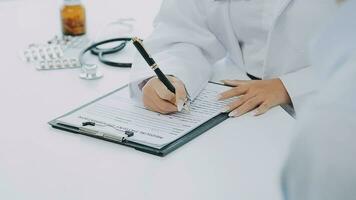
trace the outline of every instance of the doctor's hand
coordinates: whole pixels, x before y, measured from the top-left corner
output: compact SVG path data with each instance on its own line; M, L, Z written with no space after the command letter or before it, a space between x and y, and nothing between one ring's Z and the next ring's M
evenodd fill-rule
M291 103L291 100L287 91L280 79L273 79L269 80L250 80L246 81L238 80L223 80L222 82L226 85L234 86L234 88L220 94L218 98L222 100L228 99L232 97L239 96L239 98L228 105L224 108L223 112L230 112L229 115L231 117L237 117L242 115L250 111L255 109L255 116L263 114L273 107L278 105Z
M162 82L156 77L151 78L145 85L142 89L143 93L143 102L145 107L152 111L158 112L163 114L167 114L179 111L183 106L187 97L187 94L183 82L176 78L171 76L166 77L169 79L175 88L176 94L170 92Z

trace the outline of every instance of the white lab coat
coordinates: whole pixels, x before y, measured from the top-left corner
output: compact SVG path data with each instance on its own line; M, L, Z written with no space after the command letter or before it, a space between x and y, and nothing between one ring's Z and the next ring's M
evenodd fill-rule
M234 0L164 0L154 24L156 30L144 42L147 49L157 62L164 73L176 76L183 81L190 96L193 100L212 76L212 68L217 61L225 57L233 61L236 67L243 66L243 59L238 40L231 24L235 22L230 16L230 4L234 3ZM268 49L263 68L263 79L268 79L278 77L282 80L289 94L296 109L302 104L304 98L313 91L311 80L310 62L306 52L310 38L314 35L316 30L331 16L335 6L334 0L284 0L280 5L279 11L268 39ZM133 64L130 87L132 96L140 98L141 94L138 83L154 74L141 57L136 55Z
M347 200L356 199L356 162L355 158L356 150L356 119L355 115L356 111L356 67L356 0L349 0L338 12L335 18L315 41L312 47L311 58L315 75L315 84L317 87L317 92L309 100L306 106L302 109L297 122L296 138L292 146L291 150L283 175L283 188L285 199L292 200Z

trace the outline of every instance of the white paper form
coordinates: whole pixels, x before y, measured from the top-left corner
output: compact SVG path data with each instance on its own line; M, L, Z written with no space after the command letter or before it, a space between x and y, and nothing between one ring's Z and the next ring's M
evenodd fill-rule
M224 105L231 101L217 101L218 94L230 88L229 87L216 84L209 83L192 103L189 112L181 112L168 115L159 114L148 110L140 103L129 98L128 89L125 88L126 91L119 91L108 96L63 118L59 119L60 122L79 125L85 121L93 121L99 126L94 129L102 129L102 131L108 131L112 134L119 130L124 131L132 131L135 135L126 139L127 140L153 147L159 149L188 133L220 113Z

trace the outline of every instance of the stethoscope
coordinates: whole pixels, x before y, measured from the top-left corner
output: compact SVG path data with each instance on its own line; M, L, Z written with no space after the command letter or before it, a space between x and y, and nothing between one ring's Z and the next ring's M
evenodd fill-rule
M119 68L130 68L132 65L132 63L127 63L117 62L104 58L108 55L118 53L123 50L126 46L128 42L133 39L129 37L118 37L120 38L115 38L99 41L100 42L95 42L84 49L80 52L79 57L79 61L82 67L82 72L80 75L81 78L89 80L96 79L102 77L102 73L98 69L97 65L93 64L86 63L84 60L84 56L90 51L91 54L97 56L99 61L104 64L108 66ZM101 35L100 33L108 27L112 25L120 25L121 29L126 29L124 34L130 34L133 30L133 24L132 24L135 20L132 18L121 18L105 25L102 29L103 30L96 35ZM108 44L113 42L114 47L105 48L101 46L105 45L103 44Z
M84 55L90 51L92 55L98 56L99 61L104 64L109 66L121 68L130 68L132 65L132 63L124 63L112 61L105 58L105 54L106 55L117 53L123 50L126 46L127 42L131 41L133 39L128 37L123 37L125 38L116 38L105 40L98 42L92 44L83 50L81 52L79 56L79 61L82 66L82 72L80 75L81 78L89 80L97 79L102 77L103 75L98 69L97 65L93 64L85 63L84 59ZM120 42L121 41L122 42L113 47L109 48L101 48L100 46L105 44L114 43Z

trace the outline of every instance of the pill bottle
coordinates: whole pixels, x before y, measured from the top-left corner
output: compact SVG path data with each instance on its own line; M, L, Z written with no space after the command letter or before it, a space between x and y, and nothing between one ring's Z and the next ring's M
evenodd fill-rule
M80 0L64 0L63 5L60 10L62 29L63 35L67 35L76 36L84 35L86 32L86 18L85 9Z

